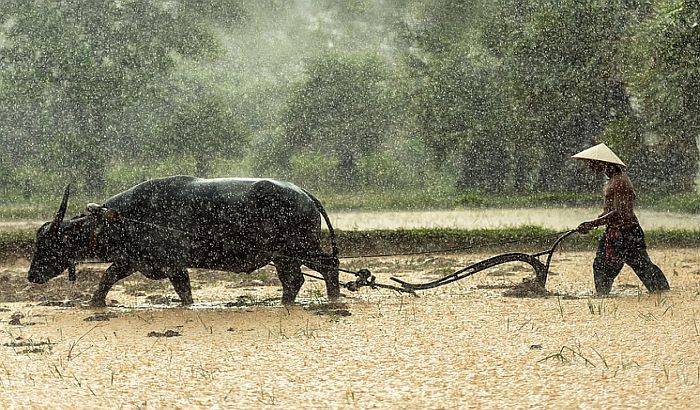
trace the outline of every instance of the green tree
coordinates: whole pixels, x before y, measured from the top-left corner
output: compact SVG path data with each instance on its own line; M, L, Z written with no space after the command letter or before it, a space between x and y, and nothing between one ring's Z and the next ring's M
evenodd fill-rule
M3 3L0 9L3 64L0 69L0 78L4 87L6 102L36 105L49 112L50 125L38 142L44 147L48 147L47 141L58 133L73 135L90 149L87 156L71 161L84 178L87 189L92 192L100 192L104 183L105 168L112 153L121 149L120 132L120 117L123 110L136 102L153 96L175 67L177 58L211 56L218 50L215 38L202 22L191 14L177 13L170 3L145 0L103 1L77 0L29 0ZM66 157L81 154L58 146Z
M331 53L317 59L308 66L306 80L300 83L290 99L284 122L284 138L290 154L296 151L309 150L333 155L338 159L340 179L349 186L357 183L357 162L359 158L373 151L388 133L390 103L387 99L386 84L388 75L384 63L374 54L346 55Z
M413 18L404 23L401 33L405 50L410 50L402 56L414 78L418 133L424 142L432 150L435 165L442 167L454 164L458 170L458 185L463 189L477 189L487 191L499 191L511 187L512 132L509 128L510 118L507 97L502 88L505 79L499 61L487 52L482 44L480 19L486 9L481 1L467 0L458 1L440 0L435 2L425 3L416 2L413 6Z
M531 2L508 1L498 4L498 12L486 27L484 38L489 49L499 58L510 78L508 89L519 127L535 140L526 141L542 153L538 166L537 188L544 190L560 190L580 186L582 179L577 176L577 169L568 158L577 151L594 143L609 122L631 112L629 97L621 74L619 58L623 37L631 15L623 2L592 2L540 0Z
M218 157L239 156L245 152L250 139L249 133L228 106L225 100L220 97L204 92L202 96L186 102L177 108L176 112L169 124L161 127L161 131L155 137L149 152L170 156L183 156L193 158L195 163L195 173L201 177L208 177L211 171L211 161Z
M656 163L649 178L657 179L657 189L670 192L686 192L694 190L698 167L700 135L700 5L697 1L683 0L663 0L655 3L654 8L648 17L632 28L632 34L628 43L628 64L626 76L639 103L640 114L644 120L645 129L652 135L652 148L645 158L652 164ZM660 157L662 161L653 161Z
M420 120L421 134L425 142L434 152L437 161L456 161L459 172L458 185L465 190L474 188L488 192L501 191L507 187L509 166L512 150L510 146L510 137L504 117L508 111L501 93L499 83L499 71L487 63L489 58L471 56L469 50L453 49L428 63L424 84L419 94L420 106L419 116Z

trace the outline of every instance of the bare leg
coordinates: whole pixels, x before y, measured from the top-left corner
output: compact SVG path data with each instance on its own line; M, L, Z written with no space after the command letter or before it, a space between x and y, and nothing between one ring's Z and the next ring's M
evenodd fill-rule
M128 276L133 272L128 264L122 264L118 262L113 264L106 270L101 279L97 289L93 295L89 306L98 307L102 307L106 306L106 296L116 282Z

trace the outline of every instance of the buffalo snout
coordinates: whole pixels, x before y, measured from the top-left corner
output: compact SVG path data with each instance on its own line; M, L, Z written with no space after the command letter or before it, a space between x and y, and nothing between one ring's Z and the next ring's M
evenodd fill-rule
M32 283L39 284L43 284L47 282L51 279L59 275L65 271L66 267L61 266L51 267L43 266L39 266L38 267L36 263L32 263L28 272L27 277L28 281Z

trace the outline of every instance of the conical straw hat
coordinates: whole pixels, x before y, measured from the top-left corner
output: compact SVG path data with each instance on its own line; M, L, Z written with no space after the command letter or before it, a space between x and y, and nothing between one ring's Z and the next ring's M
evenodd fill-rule
M608 147L603 143L599 144L584 150L572 156L571 158L585 160L591 160L604 162L626 166L618 156Z

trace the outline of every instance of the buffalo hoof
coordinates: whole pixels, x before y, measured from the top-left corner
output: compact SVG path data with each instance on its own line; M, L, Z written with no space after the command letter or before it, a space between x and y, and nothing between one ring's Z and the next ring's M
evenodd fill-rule
M331 301L336 301L340 299L342 295L339 289L336 291L337 290L332 290L327 293L328 299Z
M97 300L93 299L89 302L89 306L92 307L106 307L106 303L105 299Z

